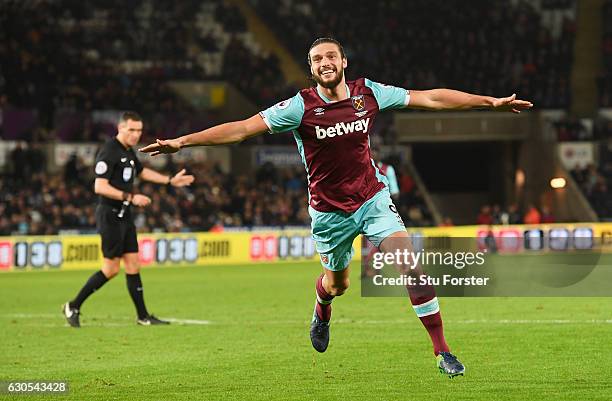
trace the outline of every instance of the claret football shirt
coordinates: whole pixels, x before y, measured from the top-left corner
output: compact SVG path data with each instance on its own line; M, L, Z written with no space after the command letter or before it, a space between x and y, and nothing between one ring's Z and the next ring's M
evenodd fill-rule
M310 206L320 212L340 211L352 213L378 192L388 186L388 181L376 166L370 155L369 136L378 112L389 109L397 109L406 107L410 100L409 90L381 84L363 78L347 82L348 99L331 103L316 87L301 90L293 97L278 103L260 113L271 133L292 132L307 173Z

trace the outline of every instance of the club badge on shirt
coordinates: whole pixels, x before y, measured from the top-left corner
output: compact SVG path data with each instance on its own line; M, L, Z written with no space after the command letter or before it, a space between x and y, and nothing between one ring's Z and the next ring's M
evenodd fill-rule
M355 96L351 97L352 104L354 108L356 111L360 111L364 110L365 106L365 99L363 95L357 95L359 96Z

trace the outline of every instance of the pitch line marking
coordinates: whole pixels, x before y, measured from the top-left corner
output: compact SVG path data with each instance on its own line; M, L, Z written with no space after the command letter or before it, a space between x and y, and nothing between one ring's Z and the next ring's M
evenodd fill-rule
M184 325L207 325L212 323L211 321L207 320L187 319L166 318L161 318L168 321L172 323L176 323Z
M558 319L473 319L457 320L449 319L444 322L451 324L551 324L555 325L560 324L612 324L612 319L590 319L580 320ZM366 320L346 319L337 319L332 322L339 324L359 324L372 325L405 324L410 323L413 319ZM23 313L14 313L10 314L0 314L1 318L32 319L61 319L61 314L52 313L35 313L31 314ZM214 323L208 320L169 318L164 319L174 323L188 325L207 325ZM303 320L276 320L272 322L266 321L241 321L245 324L253 324L264 323L267 325L271 323L282 324L302 324ZM87 325L112 326L121 326L125 324L114 322L101 323L96 321L92 321ZM132 321L132 318L118 316L110 318L114 320ZM216 322L220 324L232 324L232 322Z
M2 314L0 316L5 318L24 319L62 319L60 314L41 313L39 314L16 313L11 314ZM211 321L207 320L190 319L168 318L163 318L171 323L175 323L183 325L207 325L212 323ZM128 326L128 324L113 322L100 323L95 321L90 321L94 318L89 318L90 322L87 323L87 326ZM117 316L119 317L111 317L112 320L135 321L135 319Z

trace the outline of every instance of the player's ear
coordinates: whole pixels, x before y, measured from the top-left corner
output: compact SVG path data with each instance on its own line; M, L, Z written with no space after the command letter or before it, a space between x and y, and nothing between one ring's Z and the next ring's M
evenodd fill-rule
M347 68L348 64L347 58L345 56L342 60L343 69L346 68Z

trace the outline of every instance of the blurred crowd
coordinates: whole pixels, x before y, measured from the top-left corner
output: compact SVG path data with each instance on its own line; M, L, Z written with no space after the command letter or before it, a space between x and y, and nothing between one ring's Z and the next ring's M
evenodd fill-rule
M607 155L601 155L606 158L599 168L592 164L584 167L577 166L569 172L572 176L590 202L593 208L600 218L607 219L612 218L612 144L607 151ZM602 148L602 152L606 151Z
M297 90L286 84L277 57L250 43L246 20L237 7L218 0L163 2L133 0L127 5L120 0L73 2L4 0L0 4L0 106L35 110L37 124L48 129L53 128L60 111L81 111L119 109L137 109L150 121L154 114L190 115L195 113L190 104L175 94L167 85L170 80L197 79L224 79L230 81L260 107L267 107ZM461 0L439 1L422 0L406 1L384 0L375 7L366 2L307 0L285 0L281 2L250 0L257 11L306 69L305 51L316 36L333 35L345 44L350 67L347 71L348 77L364 76L387 83L418 89L443 86L493 95L506 95L515 91L540 107L566 107L569 103L568 75L572 65L572 50L574 38L573 0L553 0L492 2L475 0L466 8ZM610 28L605 24L604 58L609 67ZM607 0L604 15L609 15L611 0ZM83 130L89 141L99 137ZM350 10L350 18L346 18L345 10ZM441 57L452 62L440 63Z
M605 219L612 219L612 120L604 118L599 118L593 121L588 120L584 121L575 118L567 117L554 123L558 140L562 142L573 141L591 141L595 148L593 152L596 158L593 164L585 165L576 165L570 172L572 176L583 192L600 218Z
M206 231L225 227L260 226L304 226L310 223L307 207L308 202L302 171L284 171L271 177L268 171L259 171L255 177L239 176L224 173L217 165L203 163L189 165L190 173L196 174L197 180L191 187L178 189L141 182L136 191L152 198L152 204L146 208L132 208L135 223L139 232L155 232ZM64 173L52 175L41 172L32 173L26 181L17 175L3 177L0 181L0 235L17 234L56 234L61 231L72 230L92 233L95 229L95 206L98 198L93 192L93 175L90 168L83 167L74 156L66 165Z
M603 73L598 79L599 101L599 105L602 107L612 107L612 24L609 23L612 21L612 0L605 0L602 7L602 28L603 32L602 45L602 51Z
M209 163L193 163L186 167L196 176L196 182L190 187L177 189L144 182L139 183L136 191L152 198L152 204L144 209L132 208L135 225L140 232L172 232L220 230L233 227L239 228L269 226L310 226L306 180L303 167L280 168L268 163L261 166L251 174L239 175L224 172L218 165ZM93 169L83 164L79 157L72 155L67 162L61 174L48 174L45 170L38 147L25 149L18 147L12 151L10 172L0 178L0 235L21 234L56 234L61 231L74 230L81 232L94 232L96 196L93 192ZM400 175L399 211L408 226L432 225L432 218L413 181L407 173ZM175 165L170 157L164 171L179 171L183 166Z
M161 4L144 20L129 6L118 0L85 2L13 1L0 2L0 23L3 27L0 43L0 70L7 102L16 107L37 109L42 126L51 127L56 109L86 110L99 109L131 109L136 107L144 113L161 109L176 111L186 106L168 90L164 82L170 78L192 77L198 75L198 68L187 58L186 49L181 46L189 32L183 19L188 20L193 11L183 2ZM145 60L149 62L136 71L124 71L121 64L129 60Z
M471 0L467 8L463 0L447 0L443 1L417 0L406 1L386 0L377 2L374 8L370 2L310 0L286 0L280 3L263 0L250 0L262 18L266 20L298 60L305 60L307 51L315 36L331 36L343 43L349 62L347 77L352 78L365 76L373 80L415 89L428 89L434 87L449 87L461 90L500 96L516 93L542 108L566 108L570 102L569 74L572 66L573 45L575 33L574 12L575 2L571 0L503 1Z
M529 204L522 212L517 204L511 204L506 208L502 208L499 204L493 205L483 205L476 219L476 224L481 225L496 225L519 224L538 224L555 223L556 220L549 207L545 205L538 209L534 204Z
M607 140L608 138L612 138L612 120L601 118L595 119L594 121L590 119L583 120L569 116L561 119L553 123L557 136L557 140L562 142L573 141L588 141Z
M134 0L127 3L118 0L74 2L4 0L0 4L0 89L0 109L34 110L37 125L47 129L55 128L60 112L86 112L94 110L138 110L149 121L157 114L170 114L179 117L196 113L191 105L173 92L168 85L171 80L200 79L227 79L259 106L268 106L284 95L295 92L294 88L288 88L280 71L278 59L265 53L257 54L237 38L246 31L246 22L236 8L215 0L170 2L154 2L150 0ZM212 8L214 16L228 42L223 46L210 32L202 33L200 17ZM222 64L218 68L207 69L199 62L203 52L217 55ZM94 141L97 136L81 138Z

